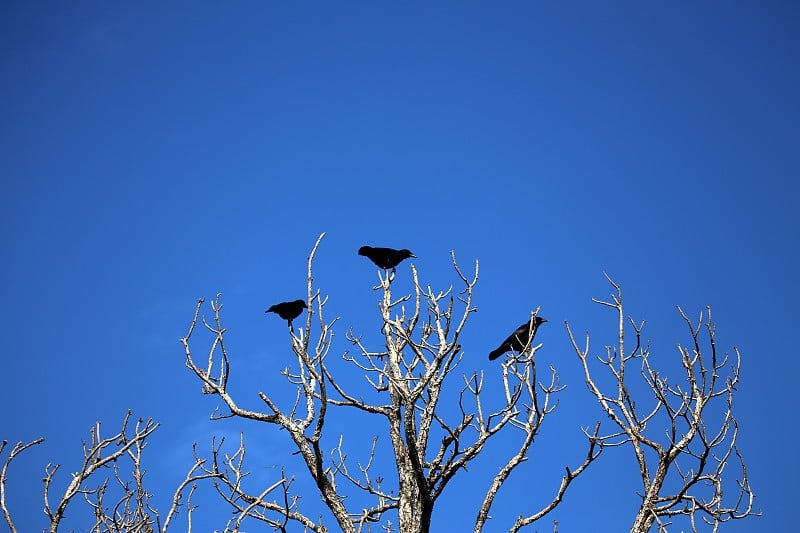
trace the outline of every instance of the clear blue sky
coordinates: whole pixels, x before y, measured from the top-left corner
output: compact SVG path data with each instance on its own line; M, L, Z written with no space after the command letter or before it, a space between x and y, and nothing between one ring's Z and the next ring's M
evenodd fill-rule
M724 531L787 531L796 525L793 508L800 434L793 404L797 379L798 224L800 7L792 1L644 3L544 2L330 3L5 3L0 9L0 151L4 352L0 439L49 439L15 464L11 505L22 531L39 529L42 467L50 461L63 463L62 482L78 463L81 439L98 418L110 434L128 408L163 423L147 450L152 482L170 492L191 460L190 442L206 446L212 433L253 435L253 469L260 469L257 448L281 457L290 450L285 433L262 433L250 423L205 421L217 401L202 394L185 366L180 344L197 298L223 292L236 389L255 408L255 392L276 383L288 353L284 324L262 312L270 303L304 296L305 256L320 232L328 232L319 252L316 280L330 299L328 316L341 316L333 358L348 348L343 336L348 327L378 328L374 268L355 253L362 243L412 248L422 279L444 290L453 280L447 252L455 250L465 267L478 258L482 267L473 326L465 342L465 370L498 371L485 354L539 305L550 322L539 333L544 363L556 365L569 389L562 396L562 419L551 417L515 490L508 493L507 519L530 510L554 491L564 464L578 461L580 441L562 457L550 456L577 439L576 426L602 417L589 403L562 321L597 334L596 352L613 336L613 317L589 300L610 294L602 270L622 283L630 315L647 321L656 361L669 361L687 338L675 304L695 315L710 303L718 325L718 344L743 351L743 378L736 398L742 448L764 517L731 526ZM578 484L555 515L564 531L624 531L632 519L633 488L617 482L630 459L617 452ZM455 516L492 469L492 458L441 502L442 517Z

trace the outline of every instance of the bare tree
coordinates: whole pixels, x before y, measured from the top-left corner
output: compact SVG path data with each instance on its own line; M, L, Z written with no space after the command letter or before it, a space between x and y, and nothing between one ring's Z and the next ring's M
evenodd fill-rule
M682 380L674 381L651 365L649 344L641 344L644 322L638 323L628 319L635 336L634 348L630 351L625 344L626 323L620 286L606 276L615 290L611 302L593 299L595 303L615 309L618 323L618 343L607 347L605 356L596 358L612 377L613 389L607 392L603 391L589 362L589 335L587 331L584 348L579 346L568 323L567 330L573 347L581 362L588 388L615 427L612 433L601 437L606 447L623 446L632 450L640 471L642 486L642 501L631 528L632 533L648 533L655 523L660 531L665 531L675 517L686 516L693 532L708 528L715 532L723 522L759 514L753 506L755 496L749 482L744 460L736 444L739 428L733 413L733 397L739 379L741 358L738 349L734 348L734 357L717 353L711 308L694 323L679 306L678 311L690 330L691 341L688 348L679 344L677 357L684 372ZM633 378L640 377L654 398L635 400L632 394L630 367L633 363L639 367ZM738 479L731 483L728 470L732 461L738 468ZM724 489L734 487L733 496L723 500Z
M544 384L537 381L535 354L542 345L530 346L503 364L501 376L504 398L487 401L482 394L485 377L481 372L462 377L456 415L450 416L439 408L445 381L459 379L454 371L462 359L459 339L474 309L472 292L478 280L478 263L473 275L465 275L451 252L452 265L463 289L456 298L450 290L438 292L420 283L417 270L411 265L414 293L396 298L391 294L395 271L379 273L380 309L383 339L381 350L373 351L351 330L345 337L356 347L355 354L344 352L343 358L365 376L368 390L349 390L333 373L327 361L331 346L333 320L326 323L323 312L326 300L313 285L312 266L322 235L308 256L307 295L309 306L304 329L290 331L291 343L297 365L283 374L296 388L295 398L284 407L279 399L259 391L265 410L258 411L242 408L226 387L232 370L226 348L219 296L211 304L213 323L202 322L214 338L202 367L193 355L189 343L201 318L203 299L198 302L190 328L183 340L187 365L203 383L203 391L220 397L229 411L216 417L236 416L270 424L287 431L339 529L345 532L371 531L372 527L407 533L428 532L435 503L455 476L484 449L487 441L506 428L515 428L521 436L518 451L508 459L488 488L475 520L474 531L483 531L496 495L514 469L524 461L544 421L555 407L553 397L563 389L553 368ZM375 441L365 464L349 465L340 439L329 457L323 445L330 409L350 409L382 420L388 428L397 478L388 483L389 472L374 473ZM558 505L571 482L601 453L602 443L595 434L588 434L587 453L575 469L568 468L551 501L508 526L513 531L540 519ZM250 496L311 531L327 531L326 526L299 512L296 508ZM312 317L316 313L319 332L312 341Z
M503 360L494 379L481 372L461 373L463 331L475 310L472 293L478 281L478 261L471 274L464 273L451 251L451 261L460 290L437 291L422 283L412 263L410 294L392 295L395 270L378 272L380 341L349 331L344 335L352 349L329 361L336 319L325 320L326 299L313 283L313 262L324 234L316 241L307 259L307 309L304 325L296 330L290 322L288 341L295 358L281 373L292 393L253 391L258 408L249 408L228 387L234 370L228 352L220 294L210 302L210 318L204 317L205 300L199 299L182 343L187 366L202 384L202 392L220 399L211 419L243 418L288 437L301 466L299 471L286 473L289 456L279 475L267 482L248 483L244 434L232 454L223 450L224 439L212 439L209 458L203 458L194 445L194 462L174 492L163 521L145 488L142 452L157 424L139 419L131 431L129 411L118 434L101 439L99 423L91 429L89 442L84 442L82 465L54 506L50 504L51 483L60 467L48 464L44 473L44 501L51 532L57 531L67 508L80 495L94 517L90 532L166 532L181 522L191 533L197 506L192 499L200 483L210 483L231 512L224 524L224 533L241 533L251 522L279 531L298 530L322 533L332 530L354 533L378 531L429 532L435 505L458 475L498 436L516 446L483 489L473 524L473 531L505 529L514 533L543 519L561 503L572 482L608 448L630 447L638 464L643 486L641 505L633 522L631 532L665 531L676 517L686 516L693 531L716 530L724 522L757 514L743 458L736 446L738 427L731 408L739 373L739 355L718 357L710 314L695 324L679 309L693 339L688 349L678 345L683 378L675 383L650 365L650 347L641 343L643 325L630 321L636 340L633 350L626 349L621 289L609 278L616 291L611 302L594 301L617 311L619 338L599 360L611 377L612 391L605 393L589 359L589 335L581 349L567 323L568 336L582 366L588 388L615 428L604 435L600 421L583 430L587 448L541 502L527 501L522 513L512 518L490 516L493 506L513 472L531 457L534 442L564 389L553 366L539 379L536 355L543 345L530 345ZM357 450L366 459L356 462L344 439L349 429L336 424L341 413L347 421L361 416L378 422L369 427L385 427L390 447L378 447L382 434L375 434L370 444ZM316 517L293 489L296 475L312 480L330 516ZM17 456L44 439L15 445L0 471L0 507L12 533L17 531L6 503L7 470ZM640 401L638 411L631 390L631 375L640 377L653 396ZM735 497L722 501L731 484L723 473L734 460L740 472ZM625 372L634 361L641 365L638 373ZM529 326L534 329L539 309L532 311ZM201 343L203 355L192 349Z
M127 533L152 533L158 531L165 533L182 507L186 508L187 533L192 531L192 513L196 507L192 503L192 496L201 480L212 479L217 492L233 509L224 532L238 531L244 519L254 517L279 530L285 530L290 481L283 477L261 491L258 498L252 498L242 492L243 479L249 474L242 467L245 454L245 443L242 435L237 449L231 454L222 453L223 439L218 442L212 439L210 459L201 458L194 446L194 462L172 496L171 503L163 524L159 513L151 504L151 493L145 489L142 456L147 440L159 425L150 420L138 419L131 434L128 429L131 415L129 411L123 421L121 431L109 437L102 438L100 422L91 428L89 441L83 442L83 460L63 493L57 497L57 503L51 504L52 484L61 465L52 463L45 466L44 487L44 509L49 521L48 530L52 533L58 531L69 507L77 500L87 503L91 516L90 532ZM11 533L18 532L6 502L7 474L12 462L25 450L43 443L45 439L40 438L28 443L18 442L3 463L0 473L0 507ZM270 509L259 504L271 492L282 493L284 505L277 521L265 513ZM8 441L1 441L0 454L4 451Z
M99 421L90 431L90 440L83 443L83 458L79 470L72 474L71 480L55 505L51 505L51 484L61 465L52 463L45 466L44 487L44 509L49 521L49 532L56 533L64 517L67 507L80 495L93 509L96 523L91 531L150 531L153 522L148 493L144 491L142 483L141 454L146 440L159 425L150 420L138 419L130 436L128 430L131 412L124 417L121 432L106 438L101 437L101 425ZM6 459L0 472L0 502L7 525L12 533L17 530L6 504L6 485L8 469L14 459L28 448L43 443L45 439L41 438L25 444L19 441ZM111 478L122 487L122 496L109 507L106 498ZM123 480L118 461L126 457L130 458L133 466L132 482ZM94 485L88 481L97 477L96 472L111 469L112 475ZM7 441L0 443L0 454L5 448Z

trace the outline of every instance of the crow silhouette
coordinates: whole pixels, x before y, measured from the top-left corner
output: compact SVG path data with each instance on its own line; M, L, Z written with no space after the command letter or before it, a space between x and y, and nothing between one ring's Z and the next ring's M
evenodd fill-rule
M396 266L405 259L411 257L416 257L410 250L406 249L397 250L390 248L373 247L367 246L363 246L358 250L358 254L367 257L380 268L385 269L395 269Z
M288 325L291 326L293 319L297 318L307 306L304 300L299 299L291 302L284 302L273 305L264 312L266 313L273 312L282 318L288 321Z
M540 324L549 320L538 316L533 318L533 323L531 326L531 321L527 321L520 326L506 339L502 342L498 348L489 353L489 359L493 360L505 353L511 351L522 352L532 341Z

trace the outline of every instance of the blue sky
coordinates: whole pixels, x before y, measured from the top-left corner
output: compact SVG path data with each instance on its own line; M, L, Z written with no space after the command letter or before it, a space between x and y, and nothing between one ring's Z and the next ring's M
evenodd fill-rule
M442 290L455 281L447 254L453 249L464 266L480 260L477 312L465 341L464 371L498 372L485 355L538 305L550 320L539 333L543 360L556 366L568 388L549 428L545 427L520 485L506 497L508 519L529 508L528 493L544 499L556 486L562 467L581 455L554 456L578 438L576 427L602 417L590 402L562 323L596 334L598 354L613 337L613 316L589 300L610 294L603 270L622 284L629 314L647 322L657 362L676 357L675 343L688 341L676 304L694 316L710 303L718 326L717 344L743 352L742 379L734 407L741 426L741 445L764 517L729 526L725 531L781 531L794 524L789 488L799 472L794 443L800 438L791 402L796 373L794 304L798 301L797 180L800 163L799 7L794 2L572 3L510 2L491 6L479 2L306 4L302 3L6 3L0 10L0 153L4 345L4 385L0 389L0 438L14 442L44 436L48 440L14 465L15 500L10 502L22 531L40 528L40 479L44 463L61 462L66 476L78 463L81 440L96 419L115 430L127 408L163 423L148 450L154 485L170 492L191 460L190 444L241 430L272 458L290 450L285 433L267 433L249 423L206 421L214 405L185 368L180 344L197 299L223 292L237 391L255 406L255 392L277 384L288 353L285 325L263 311L271 303L303 297L306 257L318 234L325 231L314 278L330 299L327 315L340 317L333 358L348 348L343 335L348 328L377 329L375 269L355 252L361 244L409 247L423 279ZM623 453L609 453L596 472L579 481L555 516L564 531L624 531L632 519L633 486L611 484L631 465ZM442 517L451 516L493 466L491 457L441 502Z

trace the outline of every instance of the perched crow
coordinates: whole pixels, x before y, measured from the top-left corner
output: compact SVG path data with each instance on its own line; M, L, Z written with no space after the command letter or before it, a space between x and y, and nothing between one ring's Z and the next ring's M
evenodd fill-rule
M307 306L304 300L299 299L291 302L284 302L273 305L264 312L266 313L273 312L277 314L282 318L287 320L290 327L294 318L297 318Z
M358 254L367 257L380 268L385 269L393 269L403 260L410 257L416 257L410 250L406 249L397 250L390 248L373 247L367 246L363 246L358 250Z
M532 341L540 324L548 321L547 319L537 316L534 319L532 329L530 321L527 321L516 329L509 337L502 342L498 348L489 353L489 359L492 360L509 351L515 351L520 352L526 348Z

